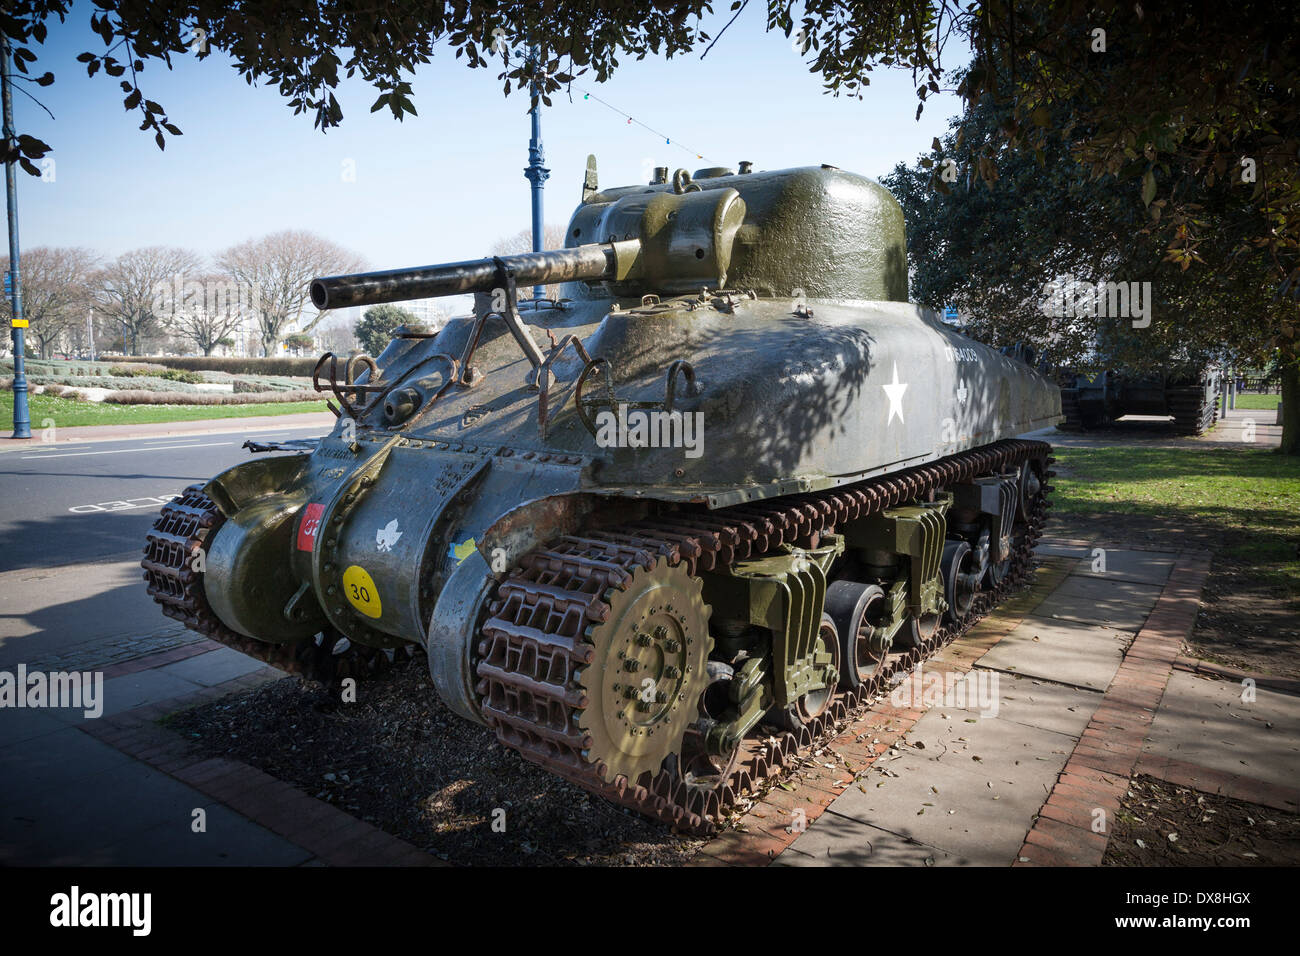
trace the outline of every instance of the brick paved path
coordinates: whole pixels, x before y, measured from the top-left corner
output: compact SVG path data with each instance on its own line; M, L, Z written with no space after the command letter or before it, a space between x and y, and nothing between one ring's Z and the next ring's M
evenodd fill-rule
M1039 551L1048 554L1031 590L1001 608L923 668L924 680L903 686L911 692L940 680L968 688L965 698L932 700L893 694L817 756L812 774L763 796L739 826L707 844L696 865L1096 865L1105 853L1109 827L1132 774L1140 773L1292 812L1300 811L1300 793L1292 784L1300 752L1300 703L1290 682L1258 678L1252 700L1243 703L1239 681L1206 681L1187 672L1223 670L1178 657L1195 620L1209 559L1204 553L1106 552L1102 566L1088 542L1045 540ZM996 696L980 694L996 679Z

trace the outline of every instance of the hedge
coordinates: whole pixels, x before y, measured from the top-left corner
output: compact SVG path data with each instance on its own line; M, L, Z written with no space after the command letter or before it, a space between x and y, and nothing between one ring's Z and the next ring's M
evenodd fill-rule
M104 397L104 403L129 405L232 405L316 401L323 401L322 396L312 390L282 391L232 394L155 392L132 390L111 392Z
M192 371L217 371L235 374L262 376L291 376L308 377L312 374L318 359L309 357L300 358L292 357L232 357L210 356L182 357L158 356L115 357L114 362L140 362L160 365L170 368Z
M129 364L117 364L110 367L107 374L116 377L133 377L148 376L154 373L160 373L169 371L166 366L148 363L133 363ZM98 375L101 370L95 370Z
M185 392L192 390L191 385L157 377L118 377L56 376L34 375L28 377L29 384L36 385L58 384L77 387L95 387L109 389L125 389Z
M299 379L279 378L266 378L248 379L234 378L231 383L234 393L240 393L274 391L289 391L302 389L306 383Z

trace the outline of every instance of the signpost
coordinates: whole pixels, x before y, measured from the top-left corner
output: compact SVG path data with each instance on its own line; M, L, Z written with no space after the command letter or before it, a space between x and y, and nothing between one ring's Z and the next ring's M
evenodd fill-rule
M11 335L14 357L13 404L13 439L31 438L30 418L25 371L25 351L24 330L28 324L22 312L22 295L19 264L19 240L17 216L16 159L12 155L6 165L6 180L10 268L5 277L5 290L11 301ZM0 31L0 93L3 103L3 136L8 151L16 150L16 138L12 118L11 75L11 50L8 36Z
M545 166L544 153L540 129L540 114L541 102L537 85L533 83L531 87L532 96L537 97L530 110L531 132L529 147L529 163L524 172L531 185L531 215L533 252L543 251L544 235L543 212L543 196L544 184L550 172ZM544 285L535 285L533 291L533 299L541 299L544 295L545 289ZM536 63L540 54L539 47L533 46L530 51L530 58Z

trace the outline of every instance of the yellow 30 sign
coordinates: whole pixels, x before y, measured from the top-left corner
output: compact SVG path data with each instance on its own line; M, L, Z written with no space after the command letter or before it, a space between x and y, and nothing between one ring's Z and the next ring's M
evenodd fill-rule
M382 614L382 604L375 583L367 571L359 566L353 565L345 569L342 578L346 598L359 612L373 619L379 619Z

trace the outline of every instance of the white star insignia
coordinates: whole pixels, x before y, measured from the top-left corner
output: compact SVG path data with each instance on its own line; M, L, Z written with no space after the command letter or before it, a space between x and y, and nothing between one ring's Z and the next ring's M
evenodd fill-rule
M960 404L965 406L968 394L968 391L964 383L959 383L959 386L957 390L957 397Z
M895 414L899 418L900 423L904 423L904 419L902 407L902 397L908 385L899 383L896 361L893 365L892 383L881 385L889 400L889 416L886 424L891 424Z

